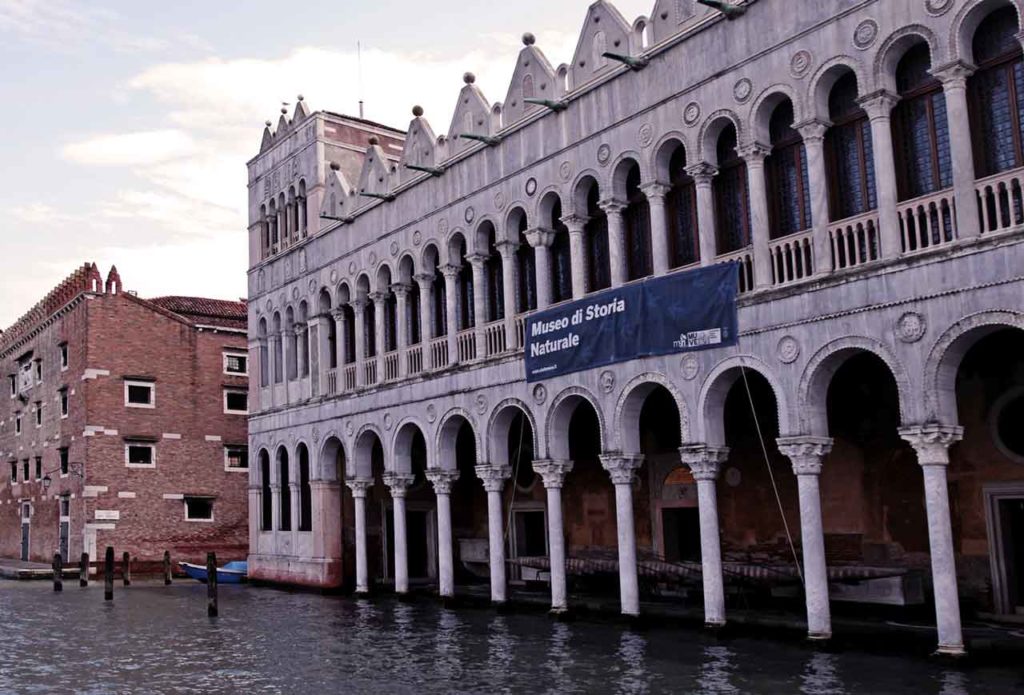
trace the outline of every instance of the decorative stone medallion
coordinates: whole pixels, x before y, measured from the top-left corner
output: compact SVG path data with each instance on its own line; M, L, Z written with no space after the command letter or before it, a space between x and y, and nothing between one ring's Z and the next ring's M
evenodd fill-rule
M573 172L573 166L571 162L567 160L562 162L559 168L559 176L563 181L568 182L572 176Z
M422 236L421 231L417 230L413 232L413 237L412 241L414 246L419 246L422 242Z
M484 415L487 409L488 402L486 396L482 393L478 393L474 401L476 410L479 415Z
M752 95L753 87L752 81L748 78L742 78L734 84L733 94L736 101L741 104L746 103Z
M871 47L877 38L879 29L877 22L872 19L865 19L856 27L853 38L853 42L856 48L860 50L865 50Z
M792 56L790 67L792 76L799 79L805 76L811 67L812 61L812 54L806 50L799 50Z
M309 294L313 296L316 292L317 287L317 283L316 279L310 279L308 286Z
M731 467L726 470L724 478L727 485L734 488L739 486L742 481L742 474L740 470L734 467Z
M638 132L637 138L639 145L643 148L649 147L653 143L654 137L654 130L650 123L646 123L641 126Z
M279 306L284 307L288 304L288 298L286 293L282 292L279 298L278 302Z
M504 192L499 190L495 192L493 199L494 205L496 210L503 210L506 204L506 200Z
M426 409L426 417L429 423L433 423L437 420L437 415L436 406L433 404L429 404Z
M475 210L472 206L468 206L464 213L464 218L467 224L472 223L475 218Z
M345 429L347 436L351 437L354 432L354 427L352 422L348 421L345 425Z
M393 416L389 413L385 413L383 420L383 424L386 431L390 431L394 424Z
M355 261L354 260L349 263L348 271L350 275L355 275L357 269L357 265Z
M898 338L905 343L914 343L922 339L927 329L925 317L921 314L916 312L907 312L902 315L897 322L896 327L896 333Z
M607 394L611 393L614 388L616 379L615 378L615 374L609 370L605 370L600 376L600 385L603 392Z
M546 387L542 384L537 384L533 390L533 397L535 401L538 405L542 405L546 401L547 397L547 391Z
M376 252L371 251L368 257L370 267L377 265L378 258Z
M683 115L684 123L689 126L695 125L701 116L701 107L696 101L692 101L684 108Z
M700 367L698 358L694 355L691 354L686 356L682 359L680 368L683 378L688 381L694 380L698 375Z
M315 426L312 432L312 438L314 442L314 443L318 443L320 440L320 432L318 428L316 427Z
M801 351L801 347L798 341L793 336L785 336L779 342L777 348L777 354L780 361L785 364L791 364L799 358Z
M598 148L597 155L597 160L600 165L603 166L607 165L611 157L611 147L607 144L603 144Z
M933 16L941 16L950 10L953 4L953 0L926 0L925 5L926 11Z
M399 252L399 245L397 241L391 241L389 250L392 257L396 257Z
M300 291L299 291L298 287L293 287L292 290L292 299L294 300L298 300L300 295Z
M267 313L271 313L273 306L272 300L268 298L265 305Z
M438 221L438 230L439 234L443 237L447 235L449 228L448 222L446 218L443 218Z
M526 182L525 187L525 191L527 195L532 197L536 194L537 190L538 184L536 179L531 177Z
M329 278L332 285L336 284L338 281L338 273L337 269L332 269L329 274Z

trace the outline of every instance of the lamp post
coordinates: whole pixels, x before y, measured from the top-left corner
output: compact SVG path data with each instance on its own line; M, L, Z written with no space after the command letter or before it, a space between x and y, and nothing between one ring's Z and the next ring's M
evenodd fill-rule
M84 480L84 465L81 463L70 463L68 466L68 474L76 476ZM42 479L42 483L44 491L48 491L53 482L50 473L59 472L61 468L57 468L45 473Z

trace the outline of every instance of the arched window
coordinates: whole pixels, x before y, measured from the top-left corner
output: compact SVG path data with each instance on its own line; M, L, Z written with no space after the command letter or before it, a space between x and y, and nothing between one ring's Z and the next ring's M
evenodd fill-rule
M719 174L713 179L713 187L716 209L716 227L717 251L719 255L743 249L751 243L749 197L747 167L745 162L737 152L737 134L734 126L730 124L718 135L717 150Z
M979 70L968 81L976 172L979 177L988 176L1024 165L1024 148L1022 134L1024 123L1024 71L1021 45L1017 38L1018 24L1014 7L1008 6L993 12L981 22L973 39L973 58Z
M312 501L310 479L310 464L308 451L305 445L300 445L298 453L299 455L299 498L300 512L299 525L298 530L303 532L312 530Z
M520 313L536 310L537 304L535 249L529 243L525 235L527 224L526 216L522 215L520 219L517 239L519 244L516 254L516 258L518 266L518 299L517 306Z
M503 269L502 258L496 246L495 231L494 226L488 223L486 232L487 238L487 257L484 267L485 282L487 295L486 314L488 322L497 321L504 318L504 302Z
M556 197L552 203L550 224L555 233L550 250L550 265L552 292L551 296L553 304L572 299L572 284L571 245L568 227L561 221L562 209L560 200Z
M363 354L366 359L375 357L377 353L376 346L376 304L372 301L367 301L363 312L364 336Z
M623 213L623 218L627 267L627 280L634 280L649 276L653 273L649 202L640 188L641 178L639 166L634 163L627 174L625 191L627 205Z
M258 327L259 345L260 375L260 383L261 387L268 387L270 382L269 375L269 360L267 340L267 326L266 319L262 318L259 323Z
M432 311L434 326L433 336L436 338L447 336L447 288L444 276L440 269L435 267L434 272L434 279L432 285L433 304Z
M283 340L287 345L287 362L286 367L288 380L295 380L298 376L298 337L295 328L293 308L289 307L286 311L286 319Z
M326 317L327 337L327 348L329 353L327 359L329 369L336 369L338 366L338 345L337 324L333 316L330 312L329 304L322 309Z
M397 298L395 294L389 287L385 296L384 309L385 307L385 325L384 348L385 353L397 350Z
M275 313L273 321L275 339L273 345L273 370L275 383L282 383L284 378L283 363L283 347L282 343L284 338L281 321L281 317L279 313Z
M309 349L308 310L306 302L301 302L298 313L298 353L301 357L299 359L300 377L305 377L309 376L310 368Z
M847 72L835 82L829 94L829 116L833 124L827 132L825 141L827 176L830 198L830 217L833 222L862 214L877 207L877 198L870 123L866 113L857 102L858 90L856 75L852 72Z
M458 251L454 254L454 262L460 267L456 281L457 293L458 330L466 330L475 326L474 304L474 287L472 266L466 259L465 241L460 238L455 242Z
M611 280L607 216L603 209L598 205L600 192L597 184L593 182L587 194L587 212L588 220L584 228L584 232L587 254L587 266L588 292L603 290L611 286Z
M408 327L408 340L410 345L419 344L423 338L420 323L420 310L421 294L418 282L412 281L409 286L406 305L406 315L403 320L405 320Z
M289 480L289 457L287 451L282 448L278 452L280 499L280 510L279 529L283 531L291 530L291 494Z
M670 189L666 197L666 210L669 238L670 266L676 268L696 263L699 259L699 242L697 221L696 190L693 179L686 172L686 155L684 147L678 146L670 159L669 167Z
M340 308L342 309L345 332L344 359L346 364L352 364L356 362L355 312L353 307L349 304L345 304Z
M770 238L775 239L808 229L811 225L810 198L806 152L801 136L793 127L794 116L792 102L787 99L775 106L769 121L770 140L772 151L766 161L767 189L769 200L770 228Z
M260 452L260 472L261 494L261 520L260 529L263 531L272 531L272 525L273 501L271 483L271 471L270 458L265 449Z
M895 152L897 163L897 186L900 200L908 200L952 186L949 134L944 97L940 82L930 74L931 62L928 44L921 43L908 50L897 66L896 80L900 101L894 110L893 121Z

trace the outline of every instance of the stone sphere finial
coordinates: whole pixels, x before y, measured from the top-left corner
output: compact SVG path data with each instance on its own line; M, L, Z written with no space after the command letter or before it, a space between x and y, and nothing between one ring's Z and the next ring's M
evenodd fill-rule
M300 102L304 101L304 95L300 94L298 95L297 96L297 100Z
M412 110L413 115L418 118L424 115L424 109L420 105L415 105Z
M339 171L341 167L339 163L335 161L331 161L330 166L331 170L335 171Z
M267 128L271 127L273 125L272 121L268 120L264 122Z
M288 111L286 107L282 107L280 110L281 114L286 115L287 115Z
M370 136L368 141L371 146L375 146L379 145L379 140L377 136Z
M522 37L522 41L525 46L531 46L535 44L536 38L534 34L530 32L525 32Z
M463 75L463 79L466 84L471 84L475 83L476 77L472 72L467 72Z

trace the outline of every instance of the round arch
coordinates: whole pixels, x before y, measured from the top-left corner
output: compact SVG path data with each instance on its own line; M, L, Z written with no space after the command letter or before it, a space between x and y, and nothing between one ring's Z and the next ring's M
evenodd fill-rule
M750 110L748 134L752 141L764 144L769 144L771 140L769 126L772 115L776 107L787 99L792 103L794 116L794 124L801 123L805 118L805 110L797 92L790 85L783 83L778 83L762 91L753 104Z
M354 438L353 454L351 468L351 472L356 478L372 479L373 474L372 465L372 454L374 439L384 449L384 439L376 425L366 424L361 427ZM388 464L385 459L385 470L388 470Z
M717 166L718 162L717 151L718 139L722 132L731 124L736 130L737 142L743 142L745 133L739 117L734 111L727 109L721 109L708 116L701 129L699 139L699 151L698 155L701 161Z
M1008 7L1012 7L1017 15L1017 25L1020 30L1023 21L1021 4L1010 0L971 0L960 9L951 24L948 42L951 60L960 60L971 65L975 64L973 52L973 41L975 33L981 23L994 11Z
M615 407L614 423L615 449L624 453L633 454L641 454L640 437L640 415L647 398L656 388L662 387L669 392L678 408L680 432L680 442L690 442L690 420L688 406L681 393L671 381L661 374L653 373L644 373L634 378L624 386Z
M526 220L526 228L530 229L530 218L526 206L520 202L516 202L509 205L508 213L505 216L505 224L502 236L503 239L514 242L518 241L519 229L521 224L524 219Z
M729 357L722 361L711 370L703 382L698 400L699 426L704 443L713 447L725 447L724 420L723 416L726 397L734 384L742 378L744 369L757 372L768 382L774 394L778 415L780 436L787 436L793 434L788 398L777 375L761 359L748 355Z
M676 130L662 136L652 149L652 153L648 169L654 181L666 185L671 183L672 173L670 169L670 163L676 152L681 146L689 164L690 147L684 135Z
M928 44L932 66L942 65L945 61L945 54L936 35L928 27L918 24L903 27L894 32L882 43L876 55L873 68L874 87L896 93L896 69L899 62L909 49L923 41Z
M424 442L428 441L426 437L425 430L418 420L410 416L406 418L396 427L392 445L391 471L401 474L412 474L412 444L417 433L424 438ZM425 447L427 462L426 467L431 469L430 447Z
M603 413L598 401L591 392L582 387L574 386L561 391L552 401L545 423L545 432L542 440L545 445L545 450L541 456L560 459L569 459L568 433L570 421L578 406L584 402L592 407L597 416L599 429L599 439L602 451L607 451L607 430ZM556 433L560 436L554 437Z
M826 123L830 121L829 99L832 89L838 80L848 72L852 72L855 76L857 83L859 97L869 93L869 86L862 63L854 58L846 55L840 55L832 58L821 65L811 78L808 89L806 115L808 119L813 118Z
M319 464L317 468L316 479L335 482L344 480L347 474L346 470L348 462L343 442L337 434L331 432L325 438L320 448Z
M609 169L610 174L607 183L607 189L615 199L625 201L627 196L626 189L629 172L635 165L639 170L641 183L646 183L650 181L649 175L643 163L644 159L640 154L634 151L622 152Z
M571 187L571 196L569 200L571 204L571 210L567 210L563 209L563 214L570 213L585 217L588 210L588 196L592 186L597 186L599 193L599 198L602 190L602 178L599 172L590 169L586 169L578 174Z
M471 414L462 408L455 407L449 410L441 419L437 431L435 441L435 451L437 452L436 467L449 470L456 470L456 442L459 429L464 422L470 426L473 436L478 465L483 464L485 460L482 456L483 452L481 446L478 428Z
M537 452L538 438L536 422L528 406L521 400L514 398L510 398L500 402L495 406L487 423L486 450L487 461L496 466L509 466L507 446L509 433L516 414L521 413L529 424L532 431L533 450Z

